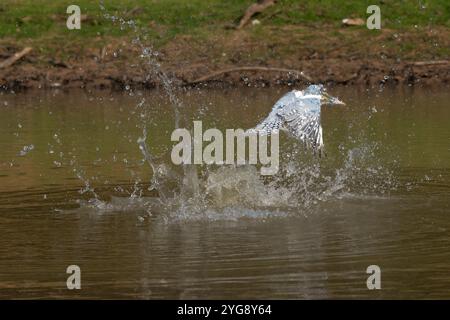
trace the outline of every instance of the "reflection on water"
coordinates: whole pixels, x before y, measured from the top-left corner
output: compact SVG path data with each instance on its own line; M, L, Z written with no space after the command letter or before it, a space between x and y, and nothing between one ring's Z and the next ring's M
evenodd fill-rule
M163 177L168 177L166 170L181 171L170 167L170 138L173 128L173 110L158 91L118 95L105 92L46 92L0 95L0 297L173 298L449 298L450 278L449 274L450 180L450 111L447 106L450 96L445 89L366 90L357 88L338 88L330 90L348 103L345 107L323 108L322 119L327 156L319 160L285 135L281 136L281 170L276 177L262 178L255 167L199 167L200 194L193 198L178 196L179 180L166 178L163 187L176 192L165 202L160 202L157 190L149 189L152 172L139 149L138 139L142 137L142 118L146 119L148 148L157 159ZM268 113L273 103L286 90L276 89L188 91L181 97L187 120L202 120L204 128L251 128ZM380 265L382 272L382 291L368 291L366 285L366 267L373 264ZM66 266L78 264L82 271L82 290L74 292L66 289ZM149 106L144 112L137 104L144 96Z

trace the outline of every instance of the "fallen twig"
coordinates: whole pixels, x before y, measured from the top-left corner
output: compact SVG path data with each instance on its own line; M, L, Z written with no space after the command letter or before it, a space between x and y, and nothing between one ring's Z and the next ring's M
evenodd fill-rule
M276 0L260 0L256 3L251 5L246 11L244 15L241 19L237 29L241 29L242 28L248 23L252 16L263 11L267 8L275 4Z
M221 70L212 73L201 77L193 81L189 82L189 84L195 84L207 81L217 76L224 74L233 72L246 71L252 71L275 72L280 72L293 73L307 81L312 83L312 79L301 71L281 68L261 67L253 67L238 67Z
M30 52L31 52L32 48L31 47L27 47L21 51L14 54L14 55L0 63L0 69L5 68L6 68L12 65L17 61Z
M360 18L347 18L342 20L342 24L345 26L360 26L365 24L365 20L364 20Z
M415 62L411 63L411 65L418 66L437 65L444 64L450 64L450 61L446 60L437 60L435 61L423 61Z

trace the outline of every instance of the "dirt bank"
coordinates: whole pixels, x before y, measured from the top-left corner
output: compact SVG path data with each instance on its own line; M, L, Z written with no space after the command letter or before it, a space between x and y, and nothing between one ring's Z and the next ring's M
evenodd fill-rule
M384 30L370 38L356 30L348 28L332 34L310 27L291 27L274 28L264 35L264 40L245 30L236 31L204 39L187 36L179 36L159 48L157 59L165 72L169 74L177 84L185 86L201 85L216 86L256 86L290 85L307 81L343 85L357 85L392 84L409 85L424 84L429 85L450 84L450 62L447 56L438 55L436 47L447 46L450 38L448 29L425 31L416 33ZM160 85L159 79L140 57L140 50L132 45L130 39L111 39L106 46L55 46L51 52L39 50L39 43L25 43L34 49L12 65L0 70L0 87L5 90L29 88L121 88L128 86L151 88ZM0 43L0 61L4 61L26 46L10 40ZM229 72L217 72L239 67L252 67ZM290 72L274 70L270 68L280 68L294 70ZM303 71L304 77L294 71ZM405 48L404 43L415 45ZM208 79L199 82L202 76ZM217 71L215 76L207 77Z

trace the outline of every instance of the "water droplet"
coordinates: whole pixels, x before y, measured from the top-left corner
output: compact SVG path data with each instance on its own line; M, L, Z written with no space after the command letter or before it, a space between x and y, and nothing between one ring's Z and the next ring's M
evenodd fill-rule
M19 156L24 156L34 149L34 145L32 144L30 145L22 147L24 148L19 152Z

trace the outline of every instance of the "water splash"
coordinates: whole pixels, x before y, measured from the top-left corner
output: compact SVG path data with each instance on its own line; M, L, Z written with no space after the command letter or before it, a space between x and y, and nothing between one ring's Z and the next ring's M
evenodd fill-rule
M179 176L169 179L170 174L164 172L159 180L158 190L170 190L163 202L161 197L144 197L113 199L109 202L94 200L80 203L83 210L89 209L100 212L133 211L155 213L166 222L209 220L263 219L290 216L306 216L317 211L320 206L326 202L347 197L383 196L395 187L396 180L391 170L372 161L366 162L373 157L374 147L366 145L349 150L345 155L344 164L336 170L331 170L326 162L307 161L306 157L291 157L290 161L285 162L278 175L263 179L256 167L251 165L235 166L205 167L197 177L198 192L187 198L179 192L174 191L182 183Z
M182 116L181 110L183 107L182 101L177 96L176 89L171 78L162 69L162 67L157 58L159 54L153 47L144 43L143 38L147 38L144 30L140 29L134 20L127 20L121 17L109 14L102 0L100 6L104 18L120 25L120 28L130 28L135 35L131 43L141 51L140 57L143 61L144 71L148 72L147 80L151 74L156 77L162 85L164 91L168 97L174 113L174 129L187 126L188 120ZM173 171L168 169L168 167L161 164L157 164L154 157L152 156L146 143L147 137L148 109L150 107L146 102L144 97L137 105L137 108L142 109L141 123L143 135L138 140L138 146L145 159L152 169L153 173L152 182L152 187L159 191L162 201L167 201L167 190L163 189L164 184L158 180L163 179L167 176L160 173L168 170L173 177ZM184 177L182 187L182 193L186 199L197 193L199 188L198 183L196 166L190 165L183 165Z
M102 201L85 177L77 170L79 179L83 180L85 187L81 190L94 194L94 199L78 201L81 210L91 210L104 213L121 211L144 212L149 215L156 213L166 221L193 220L204 219L213 220L251 218L265 219L271 217L282 217L288 215L306 214L322 203L329 200L348 196L370 194L382 194L395 188L395 179L392 172L383 165L375 162L375 153L378 146L362 142L350 149L342 149L340 154L343 158L343 164L336 166L333 159L319 161L311 155L299 152L298 144L283 153L287 156L281 162L280 172L275 176L262 178L255 166L224 166L218 167L206 166L199 169L193 165L185 165L181 173L160 158L154 156L147 145L151 106L145 98L141 98L136 107L142 134L137 140L138 147L153 173L150 183L149 190L157 191L158 197L144 197L137 180L131 195L127 198L112 197L109 201ZM133 20L128 20L109 14L101 1L103 16L114 24L119 24L121 28L130 28L135 34L132 44L139 49L144 72L148 72L147 79L152 75L158 79L170 101L174 115L174 129L188 124L182 113L183 105L177 94L177 88L158 62L158 53L150 46L144 44L145 35ZM132 93L133 89L127 85L126 91Z
M22 150L17 154L20 156L24 156L28 154L30 152L35 148L33 144L29 144L31 145L27 145L22 148Z

